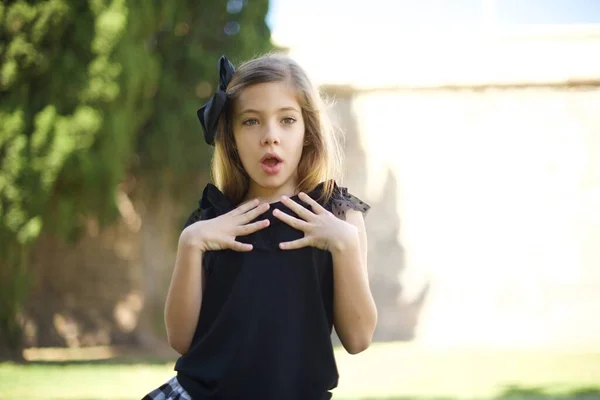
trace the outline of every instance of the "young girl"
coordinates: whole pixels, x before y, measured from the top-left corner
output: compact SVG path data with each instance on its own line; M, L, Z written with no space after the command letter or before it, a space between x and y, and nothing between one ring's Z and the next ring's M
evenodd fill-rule
M300 400L331 399L330 390L337 386L338 376L331 339L333 325L346 351L354 355L369 346L376 325L377 311L369 288L367 269L367 244L363 216L370 207L336 184L335 178L339 167L339 150L318 93L298 64L286 56L268 55L244 63L236 70L224 56L220 60L220 81L215 96L197 112L207 143L215 146L212 168L215 184L206 185L198 208L191 215L181 233L173 275L166 302L165 319L169 343L181 356L175 364L177 375L143 399Z

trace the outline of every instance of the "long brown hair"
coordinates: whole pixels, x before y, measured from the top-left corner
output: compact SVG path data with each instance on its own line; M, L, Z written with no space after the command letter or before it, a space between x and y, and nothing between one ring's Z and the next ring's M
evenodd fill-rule
M270 53L243 63L237 68L227 88L228 101L226 108L220 118L215 139L215 148L212 161L212 173L215 184L224 194L237 204L242 201L249 188L250 178L243 167L236 148L232 126L233 104L243 90L255 84L271 82L288 82L295 88L305 126L305 144L298 167L298 191L310 192L321 182L325 182L322 198L328 201L331 197L333 189L333 180L341 178L342 158L341 146L327 113L325 100L296 61L285 55Z

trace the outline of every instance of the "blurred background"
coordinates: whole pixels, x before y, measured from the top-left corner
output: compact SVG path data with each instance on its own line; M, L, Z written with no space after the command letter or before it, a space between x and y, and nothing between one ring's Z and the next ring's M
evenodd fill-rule
M168 2L121 0L0 1L0 399L137 399L172 376L175 354L167 345L162 314L181 226L198 201L209 176L210 148L204 144L195 112L213 93L217 80L217 58L224 53L236 64L272 49L287 52L305 67L324 94L334 100L330 113L345 135L346 172L342 184L373 206L367 218L370 282L380 314L374 345L356 357L335 349L341 377L334 399L600 399L600 0L372 0L368 2L332 0L172 0Z

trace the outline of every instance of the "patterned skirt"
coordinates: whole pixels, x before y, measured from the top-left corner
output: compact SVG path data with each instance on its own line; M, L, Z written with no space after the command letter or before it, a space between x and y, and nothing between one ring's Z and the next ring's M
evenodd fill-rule
M156 389L144 396L142 400L192 400L191 397L179 383L176 376L175 376Z

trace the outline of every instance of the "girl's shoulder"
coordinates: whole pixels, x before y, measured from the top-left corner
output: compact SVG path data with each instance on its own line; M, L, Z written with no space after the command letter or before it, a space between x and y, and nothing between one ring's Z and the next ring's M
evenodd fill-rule
M366 216L371 207L368 203L351 193L347 187L338 185L337 181L333 180L329 181L329 185L333 186L331 195L329 199L323 202L321 202L323 206L337 216L343 219L345 218L346 211L350 209L361 212L365 216ZM327 184L326 182L322 182L312 193L318 196L310 196L314 198L319 197L323 192Z
M199 221L214 218L220 213L225 212L232 208L231 202L229 200L214 184L208 183L205 187L201 198L198 202L196 208L191 213L184 224L183 229L192 224Z
M212 211L208 209L203 209L198 206L197 208L193 210L189 216L187 218L182 228L183 229L184 229L190 225L202 220L210 219L209 215Z

